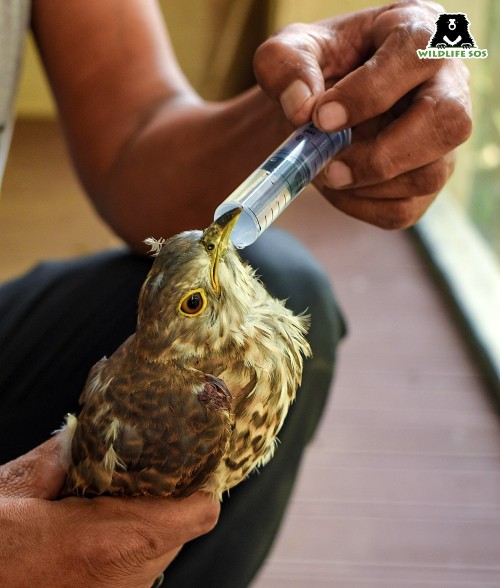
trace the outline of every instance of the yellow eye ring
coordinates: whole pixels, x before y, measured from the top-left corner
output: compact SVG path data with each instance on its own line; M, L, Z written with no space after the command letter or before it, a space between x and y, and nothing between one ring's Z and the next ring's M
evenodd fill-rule
M188 292L181 300L177 309L179 313L187 317L192 318L199 316L205 309L207 305L207 300L205 292L202 288L199 288Z

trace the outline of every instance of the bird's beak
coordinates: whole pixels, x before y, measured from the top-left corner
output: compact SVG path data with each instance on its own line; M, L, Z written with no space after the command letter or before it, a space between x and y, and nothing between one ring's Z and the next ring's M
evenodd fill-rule
M238 206L225 213L214 221L203 233L201 241L212 260L211 267L211 279L212 285L216 293L220 293L220 286L218 278L218 268L219 264L225 257L228 247L231 233L242 211L242 207Z

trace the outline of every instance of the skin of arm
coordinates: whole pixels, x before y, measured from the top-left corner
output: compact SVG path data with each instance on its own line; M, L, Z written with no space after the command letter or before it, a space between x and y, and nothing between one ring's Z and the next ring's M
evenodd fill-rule
M82 183L101 214L122 238L139 249L144 237L152 234L167 236L181 230L199 227L211 222L214 209L263 159L292 129L278 106L257 87L232 100L219 104L204 102L192 89L178 67L156 2L149 0L89 0L84 3L72 0L34 1L32 26L54 93L71 154ZM266 133L251 132L262 125Z

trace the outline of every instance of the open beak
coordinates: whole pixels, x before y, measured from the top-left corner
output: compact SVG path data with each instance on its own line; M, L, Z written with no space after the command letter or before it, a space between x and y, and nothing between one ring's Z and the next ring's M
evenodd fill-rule
M203 233L201 241L212 260L211 267L211 280L214 290L218 295L220 292L220 285L218 279L218 268L221 261L223 261L227 251L231 234L242 211L242 206L237 206L216 219Z

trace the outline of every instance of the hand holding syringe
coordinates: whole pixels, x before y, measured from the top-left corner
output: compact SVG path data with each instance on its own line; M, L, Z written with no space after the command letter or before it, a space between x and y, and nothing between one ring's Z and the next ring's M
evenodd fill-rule
M351 141L351 130L347 129L334 133L327 133L319 130L311 122L297 130L215 210L214 220L230 210L241 207L242 211L231 235L231 239L236 247L243 248L254 242L260 235L279 215L298 194L310 183L333 157Z

